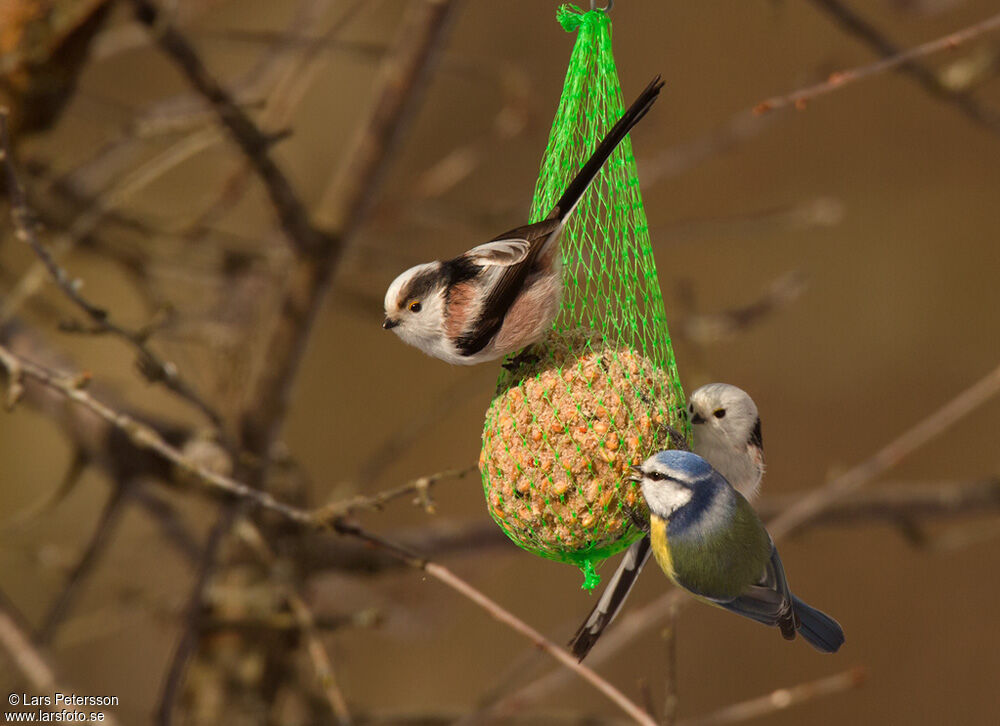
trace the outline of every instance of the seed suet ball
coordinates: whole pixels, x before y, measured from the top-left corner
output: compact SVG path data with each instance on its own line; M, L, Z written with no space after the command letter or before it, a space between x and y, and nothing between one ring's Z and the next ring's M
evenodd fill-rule
M639 537L629 510L644 518L646 509L638 487L630 478L631 468L672 443L671 430L685 432L684 400L673 400L680 389L665 371L633 347L604 339L595 331L551 332L548 338L513 359L486 414L480 468L490 513L510 538L523 548L546 557L577 563L607 557Z

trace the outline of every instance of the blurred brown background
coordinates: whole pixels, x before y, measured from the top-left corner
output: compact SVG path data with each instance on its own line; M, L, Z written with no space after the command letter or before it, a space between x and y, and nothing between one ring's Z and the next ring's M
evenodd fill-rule
M612 11L616 59L627 100L659 71L668 83L659 103L632 135L680 372L688 390L717 379L749 390L762 412L768 464L764 498L810 489L869 455L994 367L1000 359L1000 128L975 122L955 103L935 97L905 73L885 73L813 101L805 110L750 117L754 104L877 57L816 1L670 2L619 0ZM555 1L460 2L426 87L400 137L366 221L352 239L316 319L280 439L299 466L313 504L375 492L424 474L473 463L498 366L457 369L422 355L379 328L382 292L397 273L416 262L449 256L524 220L573 40L554 20ZM768 723L996 723L1000 672L1000 550L996 515L931 523L923 548L907 541L896 527L874 523L817 528L785 541L781 549L790 581L804 599L838 617L848 636L841 653L827 658L764 628L704 606L684 607L677 625L679 716L696 716L756 695L863 664L871 676L863 687L768 717ZM220 135L116 204L115 211L143 225L103 219L64 261L91 297L133 328L169 308L169 322L151 340L225 411L241 406L241 385L258 361L288 259L257 179L247 177L239 202L194 235L191 224L242 166L235 148ZM375 608L382 618L377 628L343 628L323 636L347 701L357 713L455 714L469 711L495 686L509 691L554 667L523 640L444 587L408 569L364 578L334 570L311 575L303 590L318 617ZM250 114L268 113L269 78L256 70L303 11L299 46L350 16L322 52L299 101L273 129L293 132L273 152L308 206L315 206L371 104L380 59L414 0L249 3L181 0L171 14L218 78L241 89ZM121 722L146 723L155 709L193 573L143 512L131 507L47 652L62 678L82 693L119 696ZM164 98L188 104L183 127L148 131L132 156L104 167L103 192L180 139L214 128L169 60L149 45L126 4L112 10L94 36L74 94L52 127L18 140L18 161L49 228L70 225L87 205L53 202L45 183L73 174L115 140L137 133L136 118L170 119ZM0 588L31 621L39 622L89 537L110 490L107 474L94 466L52 511L0 533ZM441 561L559 643L568 637L592 604L577 571L503 544L467 555L442 554ZM205 421L135 373L133 353L118 340L57 332L56 322L76 315L49 282L17 316L118 400L188 426ZM23 406L0 417L0 514L10 519L57 490L73 452L59 428L60 414ZM994 399L872 485L996 477L1000 403ZM901 47L913 46L982 20L999 10L992 0L849 3ZM360 517L367 527L389 537L406 529L487 521L481 487L472 476L436 485L433 517L403 501ZM924 61L945 82L1000 114L1000 36L994 34ZM655 628L597 669L636 700L644 678L660 703L665 651ZM796 271L806 284L801 294L731 334L705 332L703 316L747 305ZM600 695L575 678L524 713L562 711L621 718ZM33 260L4 223L0 247L0 297L7 298ZM166 494L203 537L218 505L193 491ZM663 594L668 582L651 566L632 596L625 613ZM11 662L0 657L0 690L27 689ZM142 255L147 276L139 281L119 259ZM221 276L226 259L254 274Z

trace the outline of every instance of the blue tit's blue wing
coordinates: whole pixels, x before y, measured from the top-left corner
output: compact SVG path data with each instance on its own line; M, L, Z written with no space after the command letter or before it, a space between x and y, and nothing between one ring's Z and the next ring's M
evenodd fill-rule
M742 595L731 601L713 601L720 607L766 625L778 627L785 638L791 640L798 633L811 645L820 652L831 653L836 652L846 640L841 626L830 616L809 606L790 592L780 558L772 545L772 554L760 582L747 589Z
M770 557L759 581L748 588L737 598L727 601L715 600L716 604L730 611L770 626L778 626L785 639L794 639L798 623L791 593L789 589L781 561L776 549L772 544Z

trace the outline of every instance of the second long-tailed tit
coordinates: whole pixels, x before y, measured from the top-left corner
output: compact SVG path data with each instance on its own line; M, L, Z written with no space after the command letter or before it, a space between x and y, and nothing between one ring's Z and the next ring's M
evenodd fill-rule
M654 103L663 84L658 75L608 132L544 220L509 231L450 260L422 264L405 271L392 282L385 295L383 328L394 331L403 341L451 364L469 365L496 359L535 343L546 334L558 312L562 285L558 242L566 222L612 152Z
M755 403L745 391L731 384L713 383L701 387L691 394L688 404L688 415L693 427L694 440L693 451L704 459L750 502L757 496L764 471L764 462L761 423ZM583 659L603 632L618 614L643 567L652 553L650 538L646 536L631 545L592 611L570 641L570 647L579 660Z

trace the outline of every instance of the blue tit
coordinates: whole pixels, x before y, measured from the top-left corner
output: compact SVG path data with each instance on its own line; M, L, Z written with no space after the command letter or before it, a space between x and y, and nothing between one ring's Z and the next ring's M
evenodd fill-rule
M710 463L736 490L750 501L758 494L764 470L764 461L761 423L756 404L748 394L738 387L724 383L712 383L695 390L689 398L688 412L694 434L694 451ZM604 631L616 617L652 552L649 537L644 537L630 547L590 613L568 644L575 656L582 661Z
M818 651L835 653L845 641L843 631L838 623L827 615L807 605L790 592L780 558L770 536L751 505L704 459L691 452L671 450L657 453L636 468L634 480L640 483L650 514L650 541L653 554L666 575L678 586L703 601L767 625L778 627L785 639L794 639L797 632Z

